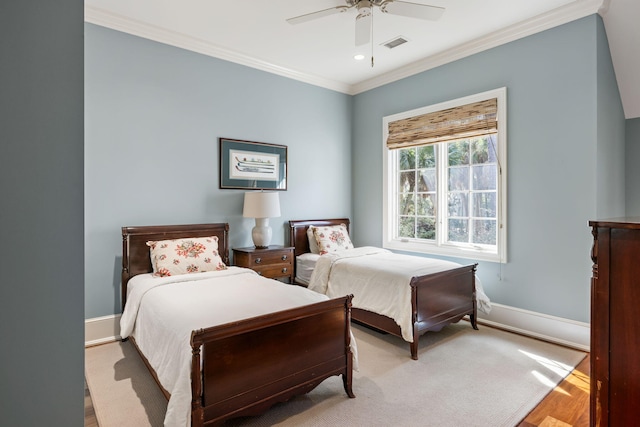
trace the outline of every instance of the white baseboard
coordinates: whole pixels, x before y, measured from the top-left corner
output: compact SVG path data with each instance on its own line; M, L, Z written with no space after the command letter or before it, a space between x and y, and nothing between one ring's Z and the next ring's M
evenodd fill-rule
M590 324L567 319L499 304L492 303L492 309L489 315L478 311L478 323L493 326L517 333L588 352L590 351Z
M493 326L517 333L585 351L590 351L590 324L530 311L504 305L492 303L492 309L490 314L478 313L478 322L489 326ZM85 347L116 341L120 339L120 314L85 320Z
M97 345L120 340L120 314L115 314L113 315L89 319L85 319L85 347Z

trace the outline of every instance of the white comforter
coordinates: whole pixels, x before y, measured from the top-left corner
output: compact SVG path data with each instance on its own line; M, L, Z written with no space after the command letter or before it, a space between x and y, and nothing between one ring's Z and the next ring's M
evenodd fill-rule
M355 249L322 255L318 259L309 284L309 289L327 295L331 298L347 294L354 294L353 307L367 310L390 317L400 326L403 339L413 343L413 331L411 315L411 292L409 284L412 277L430 274L461 267L463 265L448 261L393 253L385 249L374 247L360 247ZM481 284L476 276L476 296L478 309L486 313L490 311L491 307L489 299L484 292Z
M327 300L327 296L319 294L298 286L284 285L275 281L261 277L252 270L238 267L229 267L227 270L160 278L147 274L135 276L129 281L127 301L121 320L121 336L125 338L131 335L156 372L163 387L171 394L164 423L165 426L189 426L191 397L190 374L191 355L190 338L193 330ZM352 347L356 363L355 342L352 338Z

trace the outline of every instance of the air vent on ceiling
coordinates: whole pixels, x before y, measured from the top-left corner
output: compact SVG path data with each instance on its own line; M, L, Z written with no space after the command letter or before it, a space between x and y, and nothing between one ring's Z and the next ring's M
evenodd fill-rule
M403 44L408 42L408 40L400 36L399 36L395 38L382 44L384 46L390 49L396 48L397 47Z

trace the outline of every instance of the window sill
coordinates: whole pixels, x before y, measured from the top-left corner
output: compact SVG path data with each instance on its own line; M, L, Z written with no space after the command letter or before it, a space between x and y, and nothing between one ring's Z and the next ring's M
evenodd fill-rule
M483 261L501 263L506 263L506 256L500 256L500 254L486 251L469 248L448 247L438 246L409 241L392 240L383 243L383 247L387 249L430 255L442 256L469 259L479 261Z

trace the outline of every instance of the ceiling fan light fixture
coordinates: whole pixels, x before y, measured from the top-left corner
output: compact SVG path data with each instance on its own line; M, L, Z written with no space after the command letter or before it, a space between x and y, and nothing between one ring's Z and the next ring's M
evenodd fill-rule
M360 61L364 59L365 57L365 55L361 54L357 54L353 56L356 61Z

